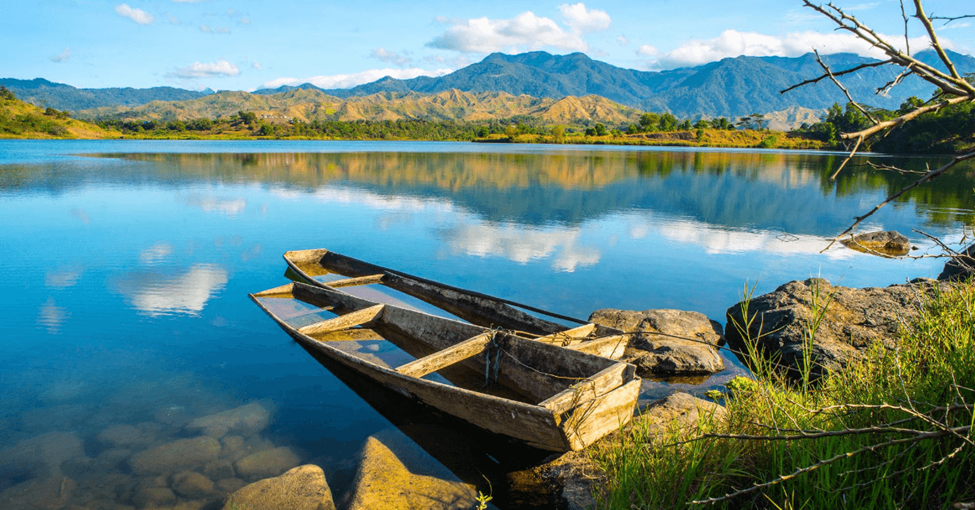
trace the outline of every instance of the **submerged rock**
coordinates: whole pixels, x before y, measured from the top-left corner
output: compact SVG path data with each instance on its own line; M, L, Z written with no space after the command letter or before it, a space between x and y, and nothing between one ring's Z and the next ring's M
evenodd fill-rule
M7 477L16 478L24 476L37 477L60 474L60 465L67 460L84 455L82 443L76 434L72 432L50 432L17 442L15 445L0 449L0 477Z
M255 402L244 406L203 417L197 418L191 421L186 425L186 429L193 431L200 430L213 437L220 438L230 432L238 435L249 436L259 433L266 428L270 420L270 413L265 407Z
M190 499L203 499L214 495L214 484L210 479L200 473L189 471L184 471L173 476L172 488L175 493L182 497Z
M196 468L218 458L221 448L219 441L207 436L202 436L196 438L177 440L139 453L130 458L129 464L134 473L141 475L170 473L170 472Z
M916 280L908 284L892 285L885 288L868 288L858 289L833 286L824 278L790 282L767 294L753 298L748 304L748 321L742 315L742 302L728 309L726 338L730 347L743 362L748 363L746 340L734 324L745 324L751 320L748 336L755 341L761 353L770 359L776 359L795 378L803 366L803 343L808 330L817 321L817 314L823 314L810 349L813 375L822 375L824 371L842 368L845 364L870 348L876 341L892 348L896 343L899 325L913 316L920 296L934 287L946 285L933 280Z
M321 468L313 465L306 465L293 468L280 476L259 481L243 487L232 494L223 507L224 510L334 510L335 506L330 489Z
M593 312L589 318L591 322L627 332L638 331L642 333L631 335L622 360L636 365L640 372L671 375L690 374L710 374L726 369L717 348L722 344L721 325L700 313L676 310L652 310L636 311L604 309Z
M164 487L145 487L138 490L132 499L133 503L142 508L157 508L164 505L170 505L176 503L177 498L174 492L168 488Z
M0 493L0 508L6 509L29 510L55 510L63 508L70 499L77 486L72 479L62 476L49 476L44 478L36 478L13 486Z
M350 494L348 508L352 510L383 509L393 508L402 509L467 509L476 507L476 493L473 487L463 482L401 432L395 429L386 429L366 439L361 452L359 469Z
M234 464L234 469L237 475L246 479L264 478L279 475L299 464L301 460L287 447L281 447L268 450L261 451L243 458Z
M876 255L896 257L907 255L911 248L910 240L905 236L896 231L878 231L869 233L860 234L844 239L840 241L843 245L853 250Z

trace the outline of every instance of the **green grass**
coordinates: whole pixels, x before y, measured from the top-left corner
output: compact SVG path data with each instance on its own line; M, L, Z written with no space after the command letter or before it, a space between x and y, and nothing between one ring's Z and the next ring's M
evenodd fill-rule
M748 350L754 378L735 378L721 398L728 412L724 419L704 419L691 430L674 425L661 435L654 435L638 424L593 452L594 460L606 471L611 481L597 496L598 508L767 508L771 509L866 508L953 508L954 503L975 501L975 435L972 431L975 388L975 283L963 283L943 292L919 287L918 316L902 326L896 351L876 345L861 359L851 362L844 371L831 372L814 381L812 362L804 364L798 377L786 375L755 349ZM815 320L805 338L807 355L817 332ZM829 295L817 297L820 318L831 301ZM747 332L746 325L728 324Z

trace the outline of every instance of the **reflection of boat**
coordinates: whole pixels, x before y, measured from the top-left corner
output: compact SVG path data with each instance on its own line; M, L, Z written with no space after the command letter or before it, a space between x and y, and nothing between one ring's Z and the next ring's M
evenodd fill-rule
M491 328L498 327L513 330L521 336L534 336L550 342L558 341L563 347L617 359L623 354L625 340L620 331L503 299L451 286L383 267L323 249L288 251L284 257L291 269L306 283L320 287L339 288L380 283L389 288L419 299L474 324ZM568 322L582 324L582 327L570 329L560 324L546 320L519 310L515 306L532 312ZM316 278L328 275L347 277L340 280L323 281Z
M502 434L541 449L556 451L577 450L589 445L631 419L641 383L632 365L483 327L386 304L379 304L330 288L293 283L251 295L252 299L298 342L404 394L491 432ZM573 330L557 335L570 336Z

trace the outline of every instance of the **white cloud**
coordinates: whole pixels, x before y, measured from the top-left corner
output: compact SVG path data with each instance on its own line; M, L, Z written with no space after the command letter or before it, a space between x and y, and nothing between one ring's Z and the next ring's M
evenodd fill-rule
M421 76L442 76L452 71L451 69L439 69L431 71L419 68L399 69L386 68L364 71L359 73L316 76L302 79L283 77L264 83L260 88L275 88L285 85L299 85L305 83L310 83L318 87L326 89L337 88L349 88L359 85L372 82L387 76L397 79L409 79Z
M659 52L656 47L646 44L640 46L636 51L637 54L647 56L655 56L659 54Z
M691 40L657 60L657 67L668 68L691 66L717 61L724 58L742 56L779 56L796 57L818 49L823 54L846 52L865 56L878 57L882 54L852 34L842 33L823 33L812 31L790 33L782 37L762 34L754 32L741 32L734 30L726 30L717 38L706 40ZM914 49L927 47L926 37L911 38L910 45ZM887 40L896 45L903 43L903 37L881 35ZM953 48L952 42L946 39L942 41L946 47Z
M255 61L254 60L251 64L251 67L257 70L262 70L262 66L259 62Z
M401 67L405 67L413 62L413 58L409 56L410 52L405 52L402 54L386 50L383 46L370 51L370 58L374 58L386 63L392 64Z
M179 19L172 15L173 14L166 13L166 15L167 19L170 24L179 24Z
M154 17L150 14L140 9L130 7L126 4L121 4L115 7L115 12L120 15L129 19L141 25L146 25L150 24L154 21Z
M67 61L71 57L71 53L69 47L65 47L62 53L57 55L50 56L49 58L52 62L61 63Z
M628 45L630 41L629 40L626 36L621 34L621 35L617 37L617 41L620 46L626 46Z
M173 72L169 73L168 76L183 79L213 78L220 77L237 77L241 72L237 66L225 60L221 60L211 63L205 63L195 62L191 65L186 67L178 68Z
M199 28L201 32L206 33L216 33L231 34L229 27L220 27L212 28L206 24L201 24Z
M481 257L498 256L523 264L542 259L551 259L553 268L559 271L574 272L577 267L595 265L601 258L601 253L598 248L590 246L579 246L580 229L548 230L522 227L509 224L475 223L445 230L441 233L450 247L452 252Z
M608 29L611 23L611 17L604 11L593 9L587 9L583 3L575 4L562 4L560 8L566 23L570 27L578 33L584 33Z
M548 18L536 16L533 12L527 11L511 19L490 19L485 17L474 19L444 21L453 25L446 32L427 43L427 47L474 53L489 53L503 51L535 50L545 47L574 51L585 51L589 49L588 45L575 30L566 31L554 21Z

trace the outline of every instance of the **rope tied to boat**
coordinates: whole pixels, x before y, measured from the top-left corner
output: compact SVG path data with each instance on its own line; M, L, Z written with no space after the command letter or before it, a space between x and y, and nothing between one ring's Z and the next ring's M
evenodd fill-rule
M500 328L490 329L490 337L491 341L485 353L485 378L484 387L489 386L492 381L497 382L499 376L500 366L500 356L502 349L498 341L498 335ZM492 363L492 351L494 355L494 359Z

